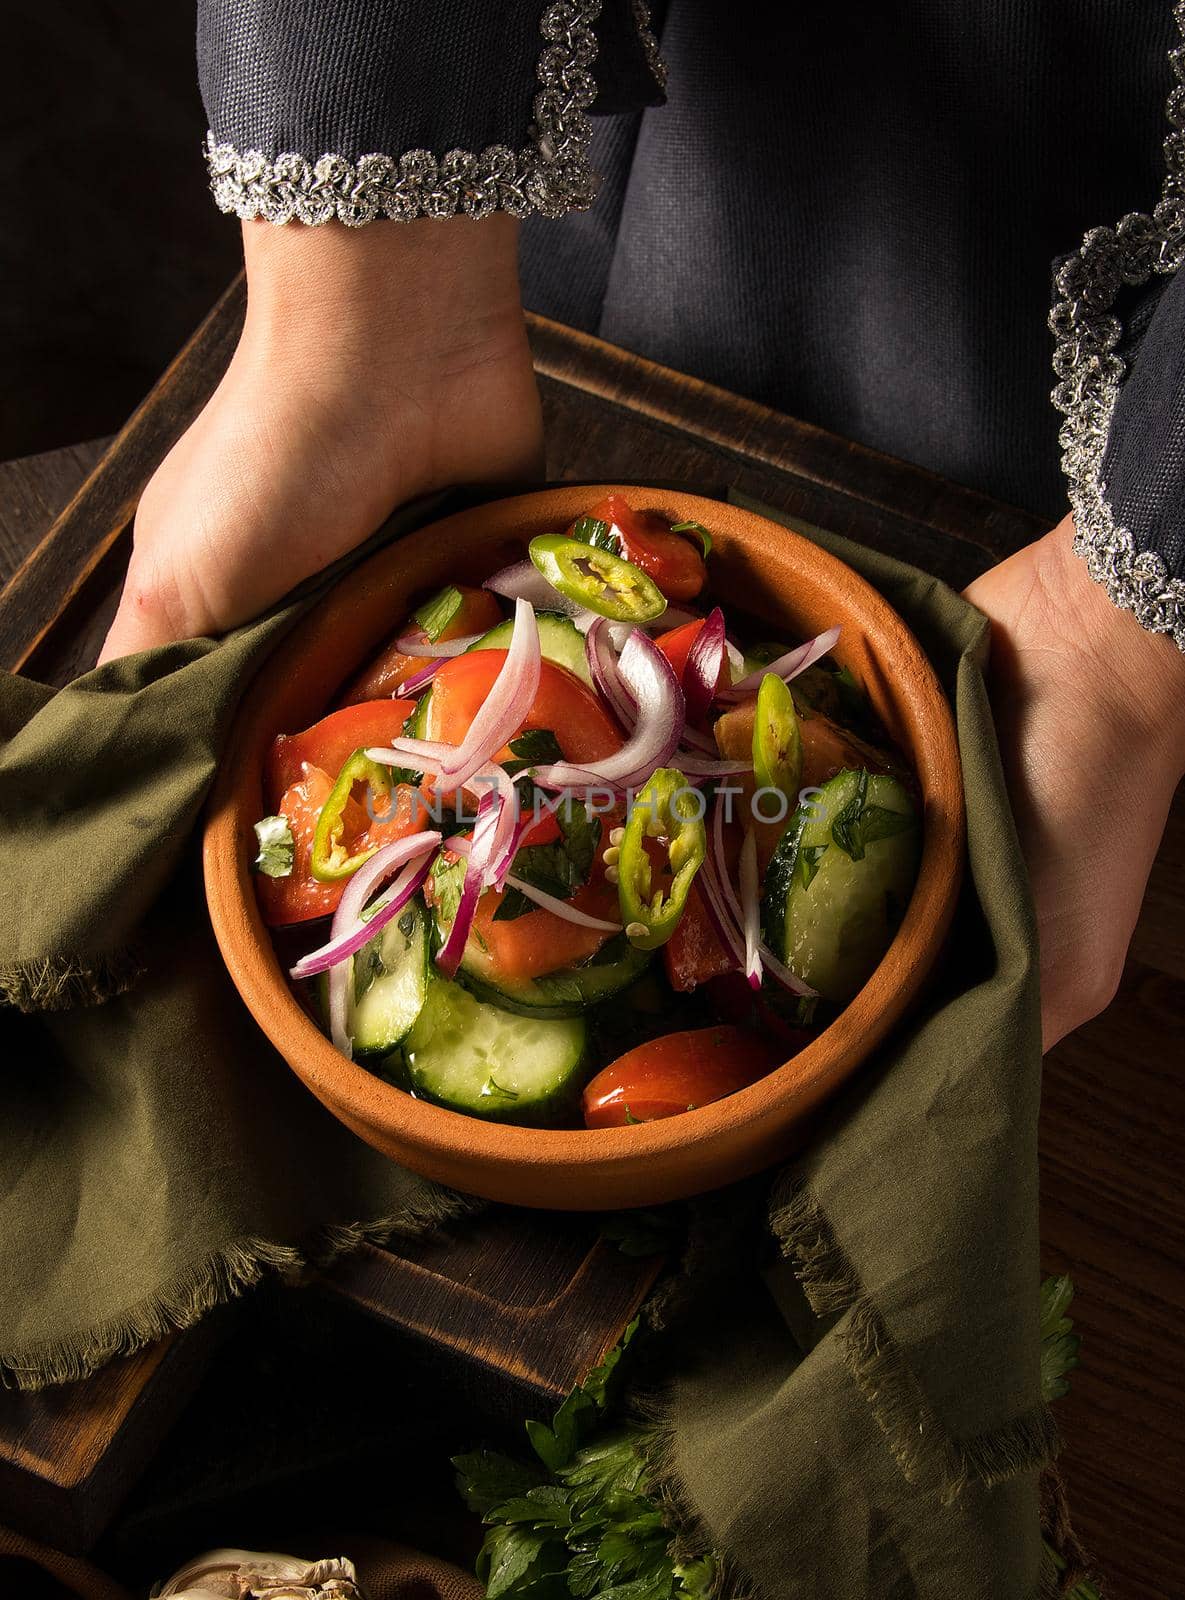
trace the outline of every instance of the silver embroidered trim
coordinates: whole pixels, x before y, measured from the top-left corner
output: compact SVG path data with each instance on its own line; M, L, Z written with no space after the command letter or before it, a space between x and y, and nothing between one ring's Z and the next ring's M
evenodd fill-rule
M636 28L647 64L661 89L665 92L668 84L668 71L665 62L661 56L657 40L652 29L650 8L645 0L633 0L633 11Z
M536 212L550 218L589 208L600 185L588 162L592 127L587 113L597 89L590 70L598 50L592 26L601 12L601 0L552 0L543 13L539 29L545 43L537 64L538 81L527 145L517 151L495 144L476 154L456 148L439 157L427 150L412 150L397 157L370 153L353 162L332 153L311 161L292 151L270 160L257 150L239 151L208 133L206 151L211 191L218 209L247 221L258 217L279 225L295 220L310 226L336 220L354 228L381 219L408 221L423 217L443 218L463 214L478 220L500 209L520 218Z
M1172 129L1165 141L1166 178L1161 198L1151 214L1129 213L1113 228L1099 227L1088 232L1079 251L1062 265L1056 277L1056 299L1048 321L1055 338L1054 369L1059 381L1052 393L1053 404L1066 415L1059 434L1076 531L1074 548L1117 607L1132 611L1145 630L1167 634L1185 652L1185 580L1173 577L1159 553L1137 550L1130 530L1118 524L1107 500L1102 465L1109 431L1126 365L1116 353L1123 329L1112 311L1122 285L1141 286L1155 274L1174 274L1185 260L1185 43L1169 53L1178 82L1168 99L1167 114ZM1176 0L1173 17L1185 40L1185 0Z

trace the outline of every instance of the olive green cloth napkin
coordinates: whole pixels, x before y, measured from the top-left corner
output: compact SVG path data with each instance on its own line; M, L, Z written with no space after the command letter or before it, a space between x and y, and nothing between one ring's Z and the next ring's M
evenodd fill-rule
M803 529L879 586L917 631L956 705L967 792L970 868L943 975L919 1011L829 1111L807 1155L778 1176L751 1225L752 1256L773 1233L781 1265L729 1275L717 1249L694 1318L670 1336L664 1421L668 1486L729 1556L739 1585L784 1600L1027 1599L1038 1591L1041 1549L1035 1478L1052 1442L1039 1397L1035 1137L1040 1057L1033 917L996 751L983 677L987 624L931 577L818 530ZM222 640L174 646L97 670L56 695L16 678L0 681L0 984L12 1004L0 1011L4 1065L0 1073L0 1361L24 1384L70 1377L205 1309L261 1274L376 1233L425 1227L462 1204L374 1155L323 1113L253 1027L224 975L208 929L187 841L243 683L333 574L267 618ZM395 517L385 538L424 520L422 511Z
M774 1178L768 1214L783 1260L763 1277L717 1282L669 1396L667 1458L680 1493L750 1583L778 1600L1022 1600L1039 1592L1043 1572L1036 1482L1055 1440L1040 1394L1036 1142L1040 1079L1040 1032L1034 915L1002 777L984 681L989 626L981 615L938 581L912 568L754 505L762 514L806 532L869 579L911 624L942 678L956 712L967 802L969 868L941 974L920 1010L830 1107L806 1154Z

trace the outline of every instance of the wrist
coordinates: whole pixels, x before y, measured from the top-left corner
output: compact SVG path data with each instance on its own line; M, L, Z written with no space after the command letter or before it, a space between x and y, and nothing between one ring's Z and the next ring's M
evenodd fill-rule
M1042 592L1042 608L1062 650L1069 649L1073 656L1071 668L1091 714L1105 715L1123 729L1135 760L1146 754L1153 769L1174 785L1185 775L1185 656L1168 637L1145 631L1130 613L1116 607L1073 549L1074 528L1068 516L1033 547L1035 572Z
M499 213L478 223L465 217L376 224L353 230L335 222L313 228L252 221L242 226L249 303L243 341L270 359L301 359L306 350L314 353L320 371L337 361L401 367L404 371L449 364L463 357L482 359L525 338L517 268L518 222Z

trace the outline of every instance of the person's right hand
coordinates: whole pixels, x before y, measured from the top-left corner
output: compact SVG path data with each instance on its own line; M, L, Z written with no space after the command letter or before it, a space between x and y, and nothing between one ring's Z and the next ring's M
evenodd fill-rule
M363 228L244 225L249 305L241 342L215 394L151 479L138 507L132 556L121 602L101 655L104 660L181 638L224 631L264 610L293 586L363 542L398 504L455 483L523 480L538 475L543 461L540 410L518 291L516 222L499 214L478 223L465 218L376 224Z

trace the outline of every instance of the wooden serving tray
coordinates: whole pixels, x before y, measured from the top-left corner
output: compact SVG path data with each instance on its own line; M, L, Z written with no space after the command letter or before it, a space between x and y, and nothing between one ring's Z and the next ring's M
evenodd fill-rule
M1185 1498L1185 1410L1180 1403L1179 1329L1185 1309L1185 1226L1179 1177L1179 1141L1185 1107L1185 809L1179 803L1156 868L1117 1003L1047 1058L1042 1132L1043 1236L1047 1270L1073 1272L1084 1362L1056 1413L1068 1442L1063 1458L1078 1530L1105 1570L1112 1600L1174 1600L1181 1591L1180 1505ZM731 485L772 505L913 561L957 587L1044 530L1040 519L552 323L532 318L531 333L544 404L552 478L685 482L708 494ZM422 1356L425 1371L445 1371L489 1417L512 1421L555 1402L618 1336L650 1284L657 1263L632 1261L597 1240L595 1221L494 1211L442 1241L358 1253L323 1281L319 1292L346 1317L364 1313L404 1361ZM129 543L128 525L144 482L216 384L242 324L242 282L235 283L116 439L0 467L0 579L0 663L60 684L92 663L115 605ZM183 1400L201 1356L189 1337L158 1348L48 1397L0 1396L0 1517L83 1549L109 1520Z

